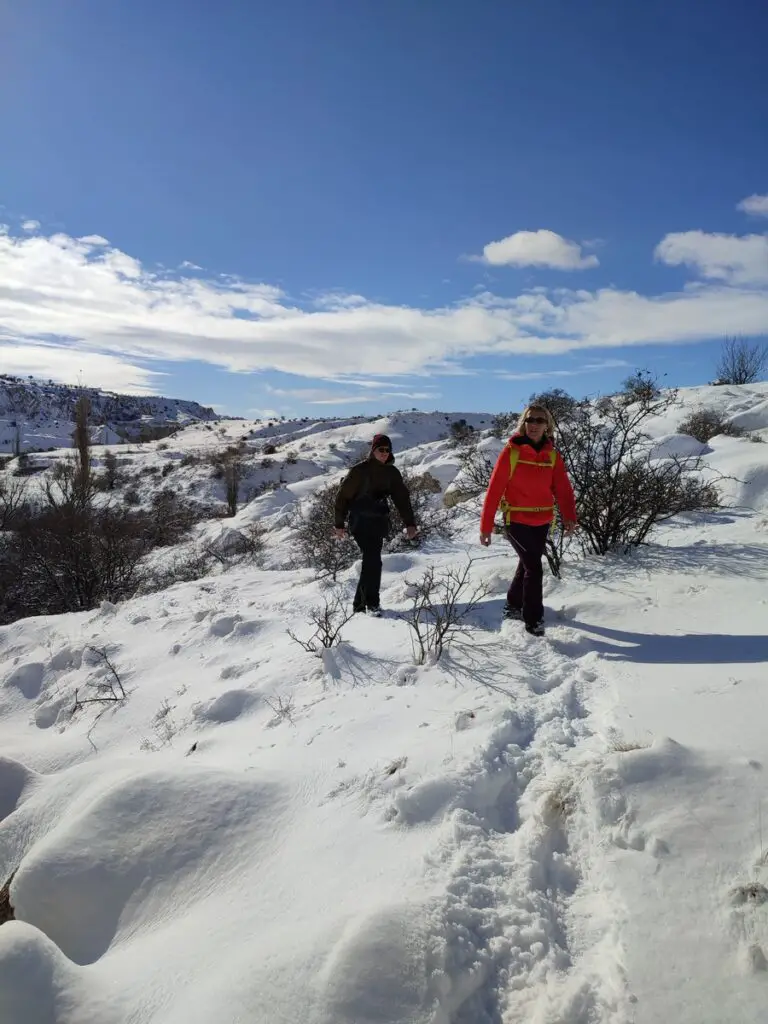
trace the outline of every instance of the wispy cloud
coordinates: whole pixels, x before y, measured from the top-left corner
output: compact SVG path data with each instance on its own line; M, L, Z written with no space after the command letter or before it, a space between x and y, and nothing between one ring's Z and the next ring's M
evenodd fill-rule
M737 238L696 233L666 236L656 254L666 262L690 266L703 278L677 291L648 296L617 289L537 289L506 297L486 290L450 304L422 309L368 301L325 309L304 308L275 286L236 279L159 274L94 235L79 239L62 234L14 237L0 232L0 339L30 352L28 365L53 340L57 340L56 371L74 379L89 355L109 358L111 386L152 387L153 373L138 368L153 360L176 361L199 360L232 371L275 370L308 378L376 381L372 368L386 369L388 385L378 381L379 393L400 390L400 379L425 373L460 374L472 372L466 361L478 356L549 355L649 344L671 344L719 337L727 333L759 334L768 332L768 292L762 235ZM365 392L376 389L362 383L356 387Z
M517 373L502 372L494 375L502 379L519 381L534 380L553 377L574 377L596 372L620 368L628 368L634 365L627 361L615 359L608 359L601 361L587 364L571 369L554 367L540 370Z
M180 269L187 269L195 271L202 271L203 269L201 266L187 260L184 260L180 265Z
M21 226L22 230L26 233L33 233L39 230L41 226L40 222L34 219L30 219L24 221Z
M586 256L582 254L582 246L549 230L541 229L536 231L521 231L485 245L482 256L473 258L489 265L496 266L537 267L569 271L586 269L598 266L599 262L595 255Z
M737 206L738 209L750 215L760 217L768 217L768 194L761 195L759 194L753 194L740 202Z
M137 395L152 395L157 393L164 375L135 365L116 356L90 351L85 349L74 351L70 348L56 345L26 344L15 344L0 338L0 364L5 372L21 376L30 375L67 384L81 383L85 385Z

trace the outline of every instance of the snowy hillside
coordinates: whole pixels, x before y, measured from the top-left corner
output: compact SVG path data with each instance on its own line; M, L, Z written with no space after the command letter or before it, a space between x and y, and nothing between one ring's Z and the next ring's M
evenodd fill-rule
M547 636L537 640L499 618L514 561L501 538L481 549L471 508L454 538L384 555L383 620L355 616L343 629L343 643L318 659L290 638L310 636L309 614L332 590L295 567L291 513L299 499L338 479L378 431L391 435L399 466L432 474L446 490L459 472L459 455L447 434L459 417L481 432L491 426L490 415L400 413L378 420L196 423L161 442L115 448L143 505L164 485L202 501L224 501L209 455L234 446L247 463L244 501L226 529L260 522L267 532L264 568L240 567L92 611L24 619L0 628L0 885L14 875L0 908L0 964L1 1024L654 1024L764 1024L768 1019L768 734L764 728L768 654L768 443L768 385L682 390L677 408L652 425L656 457L701 451L733 509L672 521L635 555L567 560L560 580L546 578ZM472 580L486 590L471 618L470 643L432 664L415 666L406 616L415 581L430 564L439 572L462 568L470 556ZM752 435L694 442L678 428L692 412L711 407ZM118 695L114 705L73 705L100 685ZM196 526L196 536L220 536L221 519ZM340 588L351 598L356 567L342 574Z
M218 418L213 410L191 401L117 394L92 388L71 387L57 383L0 374L0 454L13 453L18 444L22 451L33 449L45 450L71 446L75 405L81 394L90 400L94 443L119 443L122 437L138 437L142 429L184 424L193 420L212 421Z

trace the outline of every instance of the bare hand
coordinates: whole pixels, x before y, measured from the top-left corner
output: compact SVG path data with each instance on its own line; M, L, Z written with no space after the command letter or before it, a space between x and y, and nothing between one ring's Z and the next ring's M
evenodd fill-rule
M407 526L406 529L406 535L409 540L413 540L417 536L418 532L418 528L415 526Z
M491 542L492 534L488 533L480 533L480 542L482 546L490 546Z
M334 535L337 539L342 540L346 538L347 534L347 529L343 528L334 527Z
M563 529L566 535L570 535L574 533L577 528L577 523L570 521L572 522L565 522L563 525Z

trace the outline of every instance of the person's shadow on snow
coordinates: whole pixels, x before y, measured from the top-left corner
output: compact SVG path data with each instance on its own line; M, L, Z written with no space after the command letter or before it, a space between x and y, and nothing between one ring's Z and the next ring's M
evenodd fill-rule
M567 626L584 631L584 639L575 644L553 639L553 645L565 653L574 654L577 648L583 652L585 644L609 660L653 664L685 664L768 663L768 635L762 634L743 635L696 633L665 635L624 631L568 619Z

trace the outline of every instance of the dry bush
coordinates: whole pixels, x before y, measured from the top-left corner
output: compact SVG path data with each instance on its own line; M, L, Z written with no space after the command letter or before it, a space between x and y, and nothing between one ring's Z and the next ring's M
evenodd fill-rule
M648 385L643 398L636 387L601 403L599 409L581 401L574 413L559 429L558 445L576 493L580 530L578 536L585 551L601 555L613 550L625 550L644 543L655 526L682 513L716 510L722 506L718 490L712 483L704 482L698 472L704 468L703 459L694 456L655 460L651 458L652 440L643 428L648 419L665 413L676 401L676 393L658 394L658 388Z
M476 442L476 432L474 427L467 423L465 417L451 423L449 430L449 439L454 446L460 447Z
M296 636L291 630L287 631L290 638L308 652L320 657L324 649L329 649L341 643L341 630L351 618L353 613L349 605L345 604L340 594L336 592L332 597L324 597L323 605L310 609L310 624L314 626L314 631L307 640L303 640Z
M26 481L9 476L0 476L0 531L13 530L29 512L25 498L26 492Z
M473 561L470 557L462 568L454 567L439 571L433 566L429 566L418 581L406 580L412 591L412 605L404 615L411 632L412 649L415 663L420 665L438 661L448 646L461 646L469 641L468 633L472 630L471 616L488 592L487 585L483 582L472 585L470 578Z
M328 578L336 580L341 572L351 567L359 556L358 547L348 538L340 541L334 537L335 513L335 504L338 487L330 485L319 489L314 494L298 504L293 523L296 539L296 561L299 566L312 569L317 579Z
M56 508L47 508L29 517L14 531L4 534L0 546L0 621L7 623L30 615L58 613L92 608L105 599L115 601L133 595L142 579L141 561L151 548L146 529L146 517L123 508L80 509L73 504Z
M715 436L722 435L737 437L743 437L747 431L725 420L719 412L713 409L701 409L691 414L678 425L678 432L690 436L701 442L706 443Z
M538 405L547 409L552 415L556 424L564 423L574 414L579 402L562 388L555 388L545 391L532 394L529 399L528 406Z
M506 440L514 433L520 414L519 412L498 413L493 417L491 433L494 437L501 440Z

